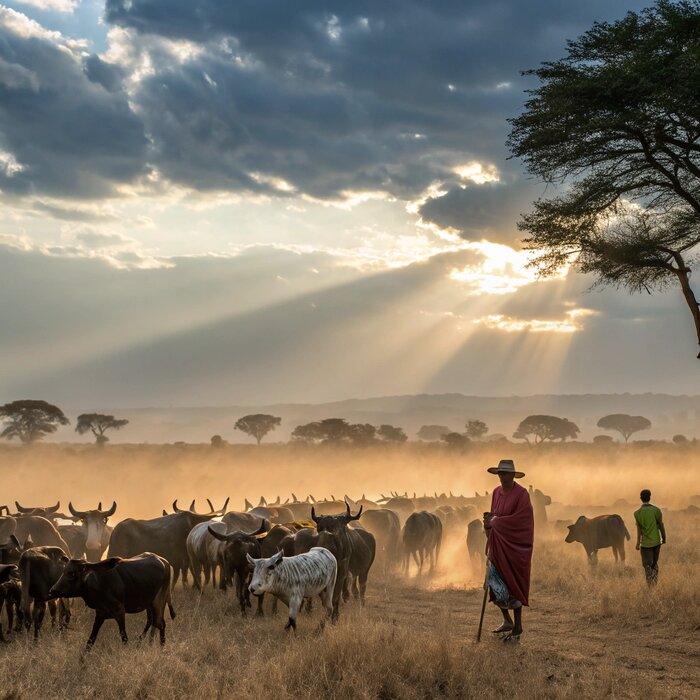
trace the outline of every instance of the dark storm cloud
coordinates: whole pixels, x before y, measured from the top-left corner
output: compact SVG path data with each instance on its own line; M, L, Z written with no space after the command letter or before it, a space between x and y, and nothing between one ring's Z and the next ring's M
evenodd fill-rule
M79 57L80 47L66 43L59 37L27 23L22 16L0 7L0 150L11 153L19 167L0 169L0 190L7 194L42 193L60 197L97 197L109 194L114 184L131 180L144 171L146 140L142 124L130 109L126 96L117 89L109 71L90 58L85 65Z
M456 164L471 159L501 162L508 118L519 110L524 83L518 72L563 52L565 40L585 30L595 18L618 17L631 5L621 2L563 3L547 0L536 3L428 2L247 2L144 0L107 0L106 20L140 32L147 44L155 36L199 42L203 50L185 63L161 62L135 96L156 147L155 162L167 177L200 188L266 190L248 175L255 171L285 179L300 191L318 197L335 197L344 190L381 189L403 198L413 198L434 180L446 176Z

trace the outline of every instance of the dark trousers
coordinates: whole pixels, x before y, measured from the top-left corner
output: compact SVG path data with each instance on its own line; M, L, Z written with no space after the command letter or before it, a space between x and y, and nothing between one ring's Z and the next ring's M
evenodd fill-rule
M656 583L658 576L658 562L660 550L660 545L652 547L640 547L642 563L644 567L647 582L650 586Z

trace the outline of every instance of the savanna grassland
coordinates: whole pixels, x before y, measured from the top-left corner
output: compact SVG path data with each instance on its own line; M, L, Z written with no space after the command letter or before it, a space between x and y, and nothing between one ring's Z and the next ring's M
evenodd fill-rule
M78 509L118 501L114 523L125 517L155 517L177 497L183 502L211 498L217 507L230 495L232 508L241 508L244 500L296 496L376 497L388 491L482 493L498 483L484 468L510 456L526 474L524 481L551 495L550 524L537 532L530 609L524 613L525 633L519 646L507 648L488 631L501 621L497 610L487 609L484 640L474 643L482 596L483 570L467 561L463 532L448 533L437 571L421 577L382 576L378 569L371 574L365 609L353 602L341 608L340 623L319 633L320 609L300 616L297 637L282 630L286 615L241 618L231 594L207 589L202 597L178 586L173 596L178 618L168 623L166 648L135 642L122 647L113 621L105 624L93 652L82 654L93 614L76 600L70 629L60 634L46 625L38 645L22 634L0 649L0 698L173 698L177 697L382 698L620 697L697 698L700 691L700 514L687 506L700 491L700 446L664 444L619 446L561 445L543 447L471 445L467 452L452 452L443 446L409 444L393 448L341 449L276 445L214 449L207 446L109 446L102 450L76 445L40 445L29 449L5 447L0 452L0 503L17 501L29 506L72 501ZM634 538L632 514L640 488L651 488L654 502L665 509L669 543L662 548L659 586L648 591L633 540L626 545L627 565L615 565L610 550L602 550L597 569L590 569L580 544L566 545L555 520L602 512L620 512ZM141 614L128 619L129 634L134 641L144 622Z

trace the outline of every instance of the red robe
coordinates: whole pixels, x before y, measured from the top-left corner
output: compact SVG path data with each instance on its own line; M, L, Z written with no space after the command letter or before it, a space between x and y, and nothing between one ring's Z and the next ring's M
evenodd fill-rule
M488 537L488 555L512 595L524 605L529 605L528 601L530 582L531 562L534 534L534 525L533 510L528 491L516 482L512 490L506 494L500 485L494 491L492 496L491 513L495 516L491 520L491 526Z

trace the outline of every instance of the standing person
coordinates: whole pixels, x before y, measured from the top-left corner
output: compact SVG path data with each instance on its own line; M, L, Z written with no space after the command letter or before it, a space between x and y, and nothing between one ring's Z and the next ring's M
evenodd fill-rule
M503 616L503 623L493 633L508 633L503 641L510 642L518 641L522 633L522 607L528 605L534 530L533 510L528 491L515 482L515 478L522 478L525 473L516 471L513 460L500 460L498 467L488 468L488 472L499 476L501 483L493 492L490 512L484 514L484 527L488 536L487 548L488 566L487 585L489 589L489 600L500 608ZM514 621L511 617L509 610L513 610Z
M647 582L650 587L657 583L658 576L658 562L661 545L666 543L666 533L662 518L662 513L660 509L650 503L651 493L647 488L640 492L641 506L634 514L637 527L637 536L636 549L641 551L642 564L644 568Z

